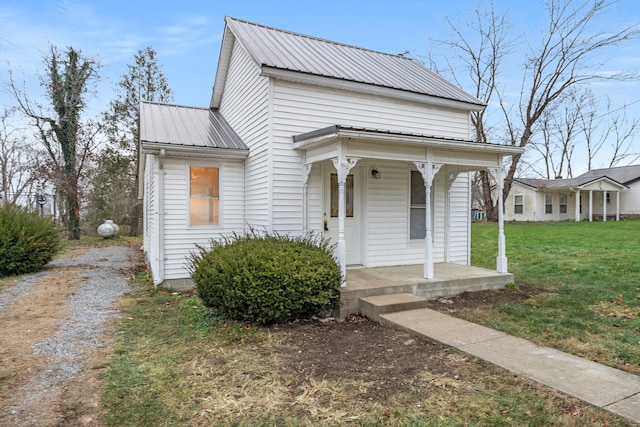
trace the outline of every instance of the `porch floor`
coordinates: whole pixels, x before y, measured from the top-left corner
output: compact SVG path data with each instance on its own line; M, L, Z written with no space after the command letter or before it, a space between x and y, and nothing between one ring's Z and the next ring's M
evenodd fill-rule
M424 265L410 265L368 268L348 268L346 286L341 289L340 319L352 314L360 313L360 298L369 296L399 293L408 293L428 299L438 297L455 295L464 292L503 288L507 284L514 282L514 275L510 273L502 273L478 267L447 263L438 263L434 265L434 279L424 279L423 274Z

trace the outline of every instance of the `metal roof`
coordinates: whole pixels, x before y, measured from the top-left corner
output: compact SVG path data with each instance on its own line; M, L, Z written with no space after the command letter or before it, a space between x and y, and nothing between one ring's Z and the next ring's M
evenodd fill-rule
M424 65L413 59L366 49L249 22L229 17L225 18L227 27L242 44L257 63L261 66L360 83L393 89L481 106L486 106L483 102L424 66Z
M235 150L248 150L247 146L231 127L217 110L210 109L149 102L140 102L140 141L149 143L168 144L189 147L204 147Z

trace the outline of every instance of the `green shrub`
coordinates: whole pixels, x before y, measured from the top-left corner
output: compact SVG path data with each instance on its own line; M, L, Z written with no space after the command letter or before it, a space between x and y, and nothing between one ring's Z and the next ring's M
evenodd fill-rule
M9 203L5 203L0 206L0 277L30 273L38 270L53 258L62 246L61 235L55 224L48 218L43 218L36 213Z
M339 303L339 290L342 279L341 272L333 256L333 247L328 241L313 235L298 238L267 233L260 235L253 231L245 235L235 235L220 242L211 240L211 250L198 246L199 252L190 256L190 270L198 292L205 305L227 318L264 324L307 318L315 315L327 313Z

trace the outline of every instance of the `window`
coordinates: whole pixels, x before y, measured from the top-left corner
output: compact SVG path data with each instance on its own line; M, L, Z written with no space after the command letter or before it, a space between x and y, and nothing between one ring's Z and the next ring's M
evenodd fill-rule
M331 174L330 180L331 178L330 186L331 184L330 197L330 217L338 217L339 195L338 182L338 178L337 174ZM354 217L354 201L353 178L353 174L348 174L345 186L346 212L346 217Z
M606 195L606 202L607 204L611 204L611 192L607 192Z
M415 171L411 171L410 209L410 239L425 239L426 235L426 191L423 178L420 172Z
M565 195L560 195L559 198L559 205L560 213L562 214L566 214L567 212L567 196Z
M219 225L219 169L210 167L196 167L194 166L190 168L190 199L189 203L190 217L190 226Z
M523 195L515 195L514 198L514 213L517 214L523 214Z
M545 195L545 213L548 214L549 214L553 213L552 206L552 196L550 195Z

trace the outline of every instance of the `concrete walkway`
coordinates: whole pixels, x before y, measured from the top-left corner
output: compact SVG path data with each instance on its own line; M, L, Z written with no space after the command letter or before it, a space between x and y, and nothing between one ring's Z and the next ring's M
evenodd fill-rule
M640 377L553 349L538 346L530 342L489 328L428 309L424 308L380 315L380 321L456 348L565 393L629 419L640 424Z

